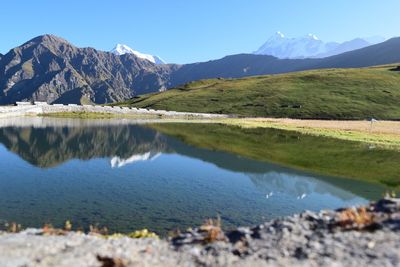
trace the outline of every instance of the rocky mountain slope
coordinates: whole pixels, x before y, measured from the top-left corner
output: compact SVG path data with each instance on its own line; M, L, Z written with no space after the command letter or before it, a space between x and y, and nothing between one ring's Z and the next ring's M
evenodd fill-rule
M22 100L35 100L46 101L50 103L107 103L126 99L138 94L157 91L166 88L166 82L173 67L165 68L154 64L147 60L142 59L132 54L126 54L119 56L112 53L99 51L92 48L77 48L63 39L52 35L44 35L33 39L22 45L11 50L0 59L0 103L4 104Z

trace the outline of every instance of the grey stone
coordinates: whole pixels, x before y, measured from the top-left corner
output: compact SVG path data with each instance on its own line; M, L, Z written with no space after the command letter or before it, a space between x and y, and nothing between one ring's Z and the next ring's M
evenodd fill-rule
M69 266L104 266L100 259L122 262L125 267L134 266L329 266L400 266L400 231L392 224L400 224L400 221L389 221L384 218L399 216L399 208L393 206L397 201L378 202L369 206L381 228L368 231L353 229L347 229L335 226L334 222L324 220L325 213L306 212L302 214L274 220L252 228L248 227L241 227L226 233L227 240L208 243L205 239L205 232L197 228L191 229L168 240L160 239L103 238L93 235L71 232L64 236L46 236L41 229L27 229L17 234L0 232L0 261L2 267L11 267L24 266L28 267ZM380 209L381 203L389 203L390 208L385 208L385 214ZM335 212L330 212L331 216L335 218Z

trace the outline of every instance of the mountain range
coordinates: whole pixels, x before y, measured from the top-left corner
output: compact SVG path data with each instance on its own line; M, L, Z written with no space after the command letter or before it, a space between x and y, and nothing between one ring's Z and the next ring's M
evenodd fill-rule
M171 73L170 84L175 85L184 84L196 80L216 78L239 78L243 77L270 74L275 74L314 69L335 68L356 68L395 63L400 62L400 37L393 38L381 43L330 57L310 59L279 59L275 57L266 55L242 54L227 56L221 59L206 62L182 65Z
M324 42L314 35L312 33L302 37L293 38L289 38L280 32L277 32L274 36L270 37L254 54L261 55L269 55L284 59L288 58L292 59L301 58L321 58L336 55L373 45L385 41L385 38L377 36L368 38L358 38L341 43L337 42Z
M165 90L195 80L220 77L225 78L237 78L256 75L281 73L320 68L336 68L361 67L400 62L400 38L394 38L375 45L329 57L310 59L281 59L268 55L242 54L227 56L223 58L206 62L180 65L176 64L156 64L133 53L125 53L121 55L115 53L100 51L93 48L79 48L59 37L52 35L41 35L11 50L0 58L0 104L9 104L18 101L34 100L52 103L108 103L126 100L138 95Z

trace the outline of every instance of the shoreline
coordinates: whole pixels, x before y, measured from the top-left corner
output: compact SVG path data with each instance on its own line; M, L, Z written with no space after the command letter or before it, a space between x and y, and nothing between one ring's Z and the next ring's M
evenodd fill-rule
M219 120L228 125L234 125L245 128L270 128L298 132L304 134L333 138L343 140L352 141L370 144L392 149L399 150L400 148L400 121L378 121L374 122L366 121L349 120L345 121L335 120L309 120L282 118L228 118Z
M2 118L27 117L44 117L65 118L88 119L123 119L155 121L158 123L217 123L236 126L246 128L271 128L297 132L303 134L333 138L343 140L359 142L391 149L400 150L400 121L375 121L345 120L316 120L281 118L244 118L231 115L221 114L193 113L158 110L121 107L82 105L77 105L73 104L67 105L49 105L45 103L32 104L23 102L16 106L0 106L0 121Z
M243 227L224 233L217 222L209 220L200 227L177 233L168 239L148 238L133 238L121 235L107 236L96 234L87 234L65 230L28 229L18 233L10 233L0 232L0 262L6 263L5 267L28 266L39 266L43 267L54 266L114 266L119 267L142 266L357 266L399 266L400 259L400 199L386 198L364 207L341 209L334 211L306 212L269 221L254 227Z

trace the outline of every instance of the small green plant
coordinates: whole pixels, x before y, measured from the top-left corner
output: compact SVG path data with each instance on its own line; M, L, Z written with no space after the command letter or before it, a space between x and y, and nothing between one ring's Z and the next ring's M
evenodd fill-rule
M127 234L128 237L135 238L159 238L157 234L153 232L149 231L146 229L141 229L143 230L138 230L131 233Z
M67 220L64 225L64 229L67 231L71 231L72 229L72 223L68 220Z
M383 196L385 198L395 198L397 197L397 193L393 190L391 191L386 191Z

